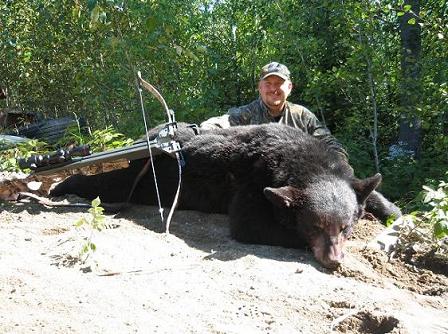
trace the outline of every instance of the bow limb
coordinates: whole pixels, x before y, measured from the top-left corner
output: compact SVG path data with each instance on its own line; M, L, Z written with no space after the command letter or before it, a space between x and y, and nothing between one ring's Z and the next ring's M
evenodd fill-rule
M139 87L144 89L149 92L161 103L167 114L168 120L168 122L172 122L174 121L171 113L165 100L161 94L159 93L155 87L146 81L141 77L141 73L139 70L137 73L137 77L138 85Z
M152 170L157 196L162 223L164 221L163 210L161 203L155 169L153 158L151 151L151 144L148 135L148 131L145 114L142 94L141 93L142 88L151 93L162 105L167 115L168 121L166 128L171 139L171 143L170 148L172 149L171 153L174 153L178 164L179 176L178 186L166 223L166 233L169 233L170 223L180 195L181 186L182 164L183 159L180 153L180 146L173 138L175 130L177 126L175 121L174 112L169 109L164 99L154 86L142 79L140 70L137 73L137 82L139 90L140 101L142 110L143 118L145 125L147 142ZM146 164L142 173L145 173L149 166Z

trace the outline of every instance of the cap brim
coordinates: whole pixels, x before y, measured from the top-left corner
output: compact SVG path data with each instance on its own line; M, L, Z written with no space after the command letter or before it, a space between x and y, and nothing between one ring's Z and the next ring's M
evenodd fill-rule
M285 80L289 80L291 79L287 76L283 74L279 73L278 73L272 72L274 73L268 73L260 78L260 80L263 80L270 76L277 76Z

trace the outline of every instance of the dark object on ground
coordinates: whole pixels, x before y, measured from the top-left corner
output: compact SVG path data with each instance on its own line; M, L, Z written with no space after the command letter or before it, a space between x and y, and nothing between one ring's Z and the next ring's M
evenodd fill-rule
M382 178L379 174L364 180L355 179L352 169L342 157L325 143L294 128L272 123L263 125L234 127L207 131L195 136L193 131L180 124L176 140L180 142L186 163L183 173L182 190L179 202L179 209L192 209L206 212L229 213L232 237L241 242L266 244L297 248L310 247L318 261L326 267L335 268L343 259L342 247L356 222L361 217L366 199L379 184ZM92 176L75 175L58 185L50 195L57 196L69 193L90 199L100 196L103 202L124 202L137 175L145 164L145 160L134 160L128 168ZM161 154L155 160L160 195L164 206L171 205L177 184L177 167L175 159ZM152 175L148 173L140 182L131 199L134 204L157 204ZM156 128L149 133L158 133Z
M4 129L8 129L21 127L31 123L36 122L37 118L36 114L32 112L27 112L15 109L8 108L0 109L0 128ZM12 134L14 133L9 133Z
M8 134L23 136L28 138L37 139L44 141L48 143L53 144L64 137L68 129L73 128L76 133L80 129L86 132L87 126L85 120L81 119L77 119L70 117L63 117L65 118L53 119L48 119L37 122L24 127L19 128L12 131Z

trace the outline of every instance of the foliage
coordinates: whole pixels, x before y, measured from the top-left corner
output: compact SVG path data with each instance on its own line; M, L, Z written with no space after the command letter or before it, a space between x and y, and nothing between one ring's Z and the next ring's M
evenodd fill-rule
M421 211L416 211L402 218L407 219L411 222L406 225L400 234L400 249L404 249L420 247L425 252L438 253L448 258L448 183L443 181L439 183L437 190L427 186L423 186L423 191L418 197L422 199L424 207Z
M178 120L197 123L224 112L232 106L248 103L257 96L256 87L259 67L274 59L287 64L292 73L295 88L290 101L304 104L317 115L346 146L357 175L362 176L370 175L378 169L384 176L383 192L394 199L414 197L422 185L440 179L448 162L447 150L448 120L448 64L445 59L448 52L448 2L440 0L418 1L393 0L371 1L289 0L267 1L255 0L129 1L107 0L7 0L0 3L0 86L7 89L9 98L1 104L38 112L47 117L58 117L74 113L88 120L93 127L99 129L111 126L127 136L136 138L144 133L135 81L137 70L162 93ZM402 17L410 18L403 24L419 26L421 30L420 79L417 103L410 111L421 119L424 138L419 156L390 159L389 147L397 141L401 119L405 112L401 101L403 82L400 21ZM158 101L145 94L144 105L149 114L149 127L164 121L164 113ZM414 3L420 3L420 11L412 7Z
M78 129L74 129L75 131L68 131L64 137L58 142L58 145L64 144L79 145L89 145L93 152L100 152L117 148L131 145L133 141L131 138L127 138L124 134L120 133L110 126L108 126L104 129L94 130L93 132L87 135L82 133L81 131L76 131Z
M91 138L88 140L87 144L91 147L94 152L103 151L131 145L133 141L131 138L127 138L121 133L117 132L110 127L106 127L105 129L101 130L95 130L92 134Z
M96 231L101 232L106 226L104 222L105 218L103 213L104 209L100 206L101 202L98 196L91 203L92 207L88 211L90 217L83 217L74 223L75 228L87 228L90 233L88 237L84 237L84 242L79 253L79 257L83 263L85 262L91 253L96 251L97 247L95 243L92 241L94 232Z
M434 190L427 186L423 187L426 192L426 195L423 202L429 205L433 208L431 210L423 213L423 219L429 224L433 226L433 234L436 239L441 239L448 236L448 183L444 182L440 182L438 190Z

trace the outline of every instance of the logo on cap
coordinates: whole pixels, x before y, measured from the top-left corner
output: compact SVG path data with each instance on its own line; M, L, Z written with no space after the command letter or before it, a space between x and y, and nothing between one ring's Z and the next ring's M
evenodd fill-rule
M290 80L290 72L286 66L277 62L272 62L262 67L262 71L261 69L260 80L263 80L272 75L275 75L285 80Z

